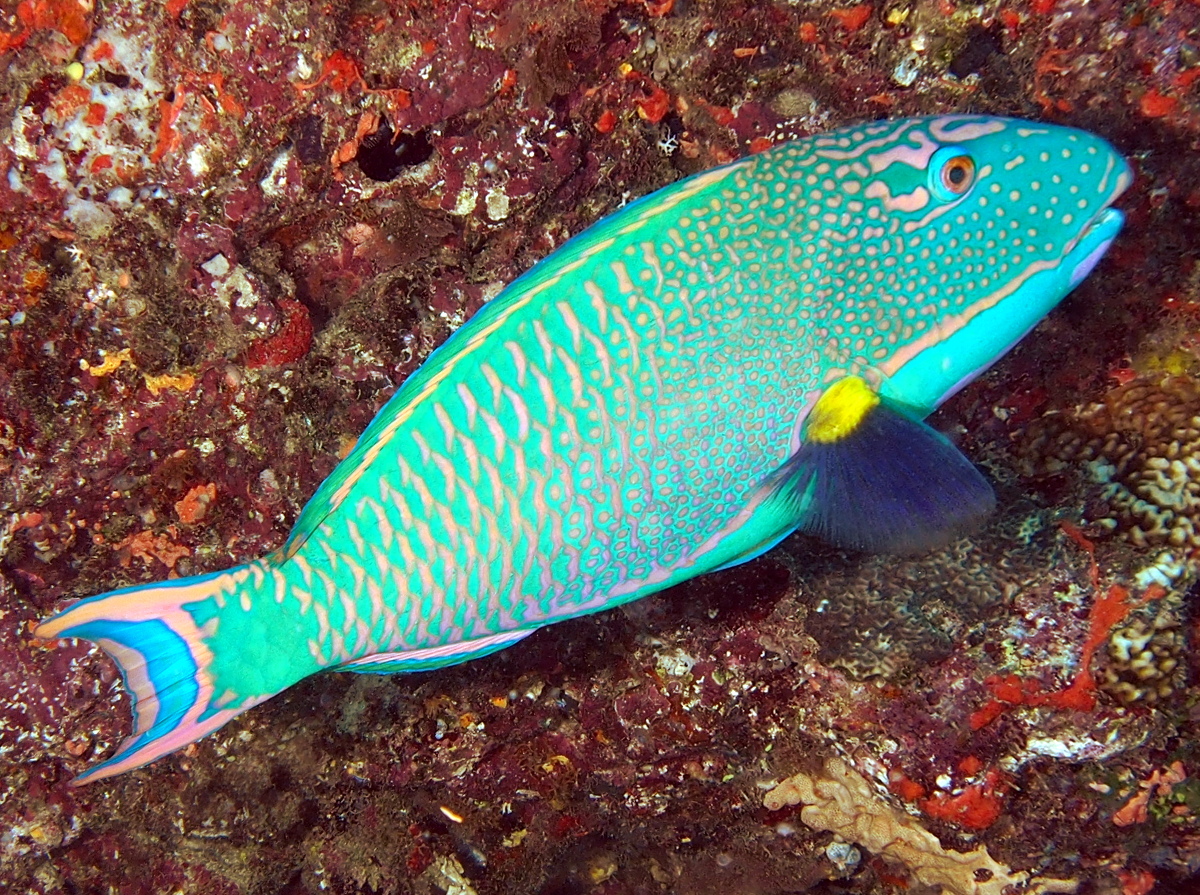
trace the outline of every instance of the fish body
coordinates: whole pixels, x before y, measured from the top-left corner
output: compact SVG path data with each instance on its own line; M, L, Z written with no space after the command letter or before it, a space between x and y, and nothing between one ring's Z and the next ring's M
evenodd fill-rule
M77 779L97 779L144 764L208 733L299 680L322 669L385 672L438 668L497 650L547 624L632 601L696 575L751 559L797 529L867 549L919 549L951 535L990 507L990 491L962 456L918 421L1007 350L1085 276L1117 234L1122 216L1109 206L1130 182L1130 170L1106 142L1082 131L987 116L948 116L864 124L796 141L678 182L617 212L565 244L485 306L403 384L304 509L287 543L275 554L222 573L119 590L78 602L39 626L38 636L91 638L117 660L134 702L134 732L116 755Z

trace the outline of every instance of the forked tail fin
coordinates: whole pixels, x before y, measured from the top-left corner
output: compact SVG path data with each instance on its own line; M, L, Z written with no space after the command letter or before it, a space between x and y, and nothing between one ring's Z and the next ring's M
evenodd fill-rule
M213 655L207 641L208 625L201 625L184 606L212 599L218 603L248 585L252 567L244 566L219 573L122 589L82 600L40 624L33 634L40 638L83 638L97 643L119 666L125 687L133 702L133 731L113 756L74 779L74 785L101 779L139 767L199 739L217 729L242 712L265 700L270 694L232 703L229 694L214 694Z

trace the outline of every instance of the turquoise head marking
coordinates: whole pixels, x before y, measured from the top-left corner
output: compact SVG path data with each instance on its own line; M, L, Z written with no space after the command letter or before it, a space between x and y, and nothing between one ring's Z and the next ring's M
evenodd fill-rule
M1129 167L1106 141L1080 130L988 116L949 116L859 125L814 138L804 159L777 159L806 189L794 192L813 238L806 242L802 268L812 276L813 298L832 310L819 324L847 371L880 379L880 393L923 412L929 411L999 357L1054 307L1094 266L1120 229L1123 215L1109 206L1133 180Z

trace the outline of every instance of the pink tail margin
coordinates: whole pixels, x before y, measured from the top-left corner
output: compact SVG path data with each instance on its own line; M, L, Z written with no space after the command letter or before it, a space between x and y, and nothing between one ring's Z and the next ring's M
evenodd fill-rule
M33 634L42 639L81 638L95 642L118 664L125 687L133 702L133 731L113 756L72 780L74 785L97 781L138 767L181 748L220 728L234 717L268 697L245 702L232 707L218 705L210 669L213 658L203 628L183 606L241 589L251 571L247 566L213 574L122 589L80 601L40 624Z

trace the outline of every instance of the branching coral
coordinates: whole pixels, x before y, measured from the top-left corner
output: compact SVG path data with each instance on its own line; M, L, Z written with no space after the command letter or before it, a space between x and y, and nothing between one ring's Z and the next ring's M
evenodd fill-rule
M907 815L893 808L877 795L870 782L837 757L826 762L824 777L811 776L801 773L789 778L767 793L763 804L771 811L790 805L803 804L801 819L807 825L818 830L827 831L905 866L913 878L924 885L938 886L955 895L1002 895L1009 886L1042 893L1066 893L1076 891L1077 883L1065 880L1045 880L1031 883L1027 872L1014 872L991 857L983 845L967 853L943 849L938 838Z

